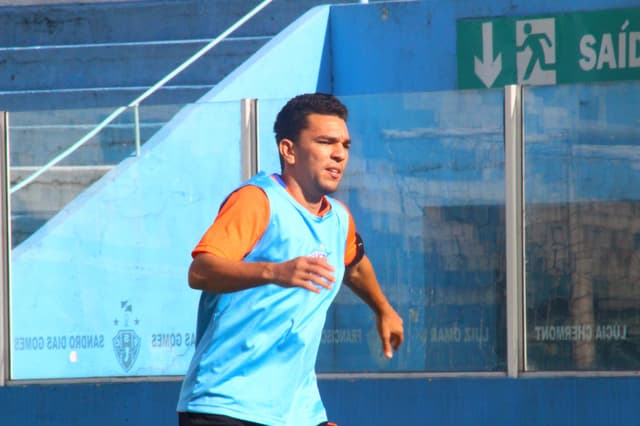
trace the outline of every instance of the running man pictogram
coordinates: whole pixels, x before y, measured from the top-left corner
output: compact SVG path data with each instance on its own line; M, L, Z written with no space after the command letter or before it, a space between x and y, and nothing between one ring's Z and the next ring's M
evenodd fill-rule
M520 21L518 26L517 37L517 61L519 80L520 83L540 84L555 84L555 69L556 65L555 56L555 24L553 19L542 19L530 21Z

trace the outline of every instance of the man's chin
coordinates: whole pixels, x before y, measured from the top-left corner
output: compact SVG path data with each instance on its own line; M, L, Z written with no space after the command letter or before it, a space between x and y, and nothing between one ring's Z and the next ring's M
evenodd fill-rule
M335 193L338 189L338 185L332 185L330 186L326 186L323 188L324 192L325 195L329 195Z
M337 191L338 190L341 179L333 180L335 179L328 179L318 182L320 186L319 187L324 195L328 195L333 193Z

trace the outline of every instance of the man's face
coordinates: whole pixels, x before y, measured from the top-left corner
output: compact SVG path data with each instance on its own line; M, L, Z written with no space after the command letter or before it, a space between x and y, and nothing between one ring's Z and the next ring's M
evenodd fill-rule
M337 190L349 157L349 148L351 143L346 123L342 118L330 115L310 114L307 118L307 127L301 131L297 143L293 144L294 156L289 172L293 174L306 196L311 199L318 199Z

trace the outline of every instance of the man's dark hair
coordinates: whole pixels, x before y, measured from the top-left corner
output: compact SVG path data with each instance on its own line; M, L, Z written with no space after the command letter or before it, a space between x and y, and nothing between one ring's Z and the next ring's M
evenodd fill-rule
M285 138L290 140L296 143L301 131L307 127L307 116L311 114L332 115L347 121L348 111L345 105L333 95L324 93L312 93L299 95L289 100L285 106L280 111L277 116L274 126L274 130L276 143Z

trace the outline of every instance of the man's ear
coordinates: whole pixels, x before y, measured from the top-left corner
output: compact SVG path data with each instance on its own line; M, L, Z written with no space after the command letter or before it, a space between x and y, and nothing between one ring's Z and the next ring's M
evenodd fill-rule
M295 164L295 157L294 142L288 139L284 138L279 141L278 147L280 155L285 163L290 165Z

